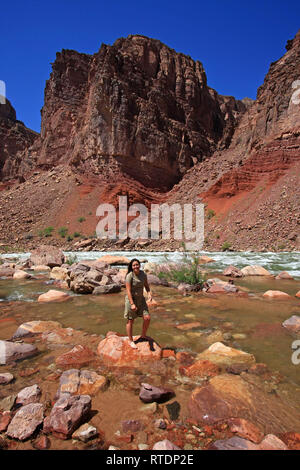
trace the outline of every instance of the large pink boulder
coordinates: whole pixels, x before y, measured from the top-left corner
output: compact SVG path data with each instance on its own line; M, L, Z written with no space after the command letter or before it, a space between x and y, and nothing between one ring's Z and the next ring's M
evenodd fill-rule
M264 298L273 299L287 299L291 298L291 296L284 292L275 290L267 290L263 295Z
M42 294L38 297L38 301L41 302L64 301L67 300L70 298L69 294L66 293L61 291L53 290L49 290L49 291L43 294Z
M139 340L139 336L132 337L136 343L137 349L134 349L130 346L128 337L124 336L120 336L112 334L107 337L100 342L97 349L97 352L103 362L110 365L121 366L127 366L129 367L141 363L155 361L161 359L162 351L159 345L151 338Z

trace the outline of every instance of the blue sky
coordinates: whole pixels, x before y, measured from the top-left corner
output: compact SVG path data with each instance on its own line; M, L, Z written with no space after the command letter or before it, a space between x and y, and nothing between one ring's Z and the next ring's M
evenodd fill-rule
M56 52L62 49L71 49L92 54L100 48L101 43L112 44L118 37L125 37L131 34L141 34L158 39L177 51L187 54L203 63L208 79L208 85L216 89L220 94L231 95L241 99L246 96L255 98L257 89L262 83L271 63L281 57L285 52L286 40L293 38L300 27L300 2L292 0L228 1L215 0L207 1L186 0L108 1L84 0L54 0L47 2L32 0L15 0L1 5L0 79L6 82L7 96L17 111L17 118L36 131L40 131L40 111L42 107L45 82L49 77L51 70L50 63L55 60Z

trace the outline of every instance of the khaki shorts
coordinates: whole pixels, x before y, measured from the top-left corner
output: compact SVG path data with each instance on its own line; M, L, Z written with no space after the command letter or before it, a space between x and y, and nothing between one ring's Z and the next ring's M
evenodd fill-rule
M144 297L143 296L143 301L137 304L136 303L137 309L138 310L132 310L131 307L129 300L126 297L125 301L124 318L128 320L132 320L139 317L143 317L147 315L150 315L147 304Z

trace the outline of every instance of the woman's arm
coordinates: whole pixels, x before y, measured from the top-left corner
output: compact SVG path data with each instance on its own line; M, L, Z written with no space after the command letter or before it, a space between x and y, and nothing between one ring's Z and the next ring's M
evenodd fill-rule
M151 301L152 301L152 294L150 290L150 288L148 282L147 276L145 273L145 277L144 286L145 288L148 293L148 300Z

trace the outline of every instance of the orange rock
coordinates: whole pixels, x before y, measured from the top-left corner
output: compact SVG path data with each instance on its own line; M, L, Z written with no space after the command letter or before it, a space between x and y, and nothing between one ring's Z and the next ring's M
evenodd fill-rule
M162 350L162 358L165 358L172 357L176 358L176 355L174 350L173 350L166 349Z
M267 290L263 295L263 297L271 299L288 299L292 297L286 293L282 292L283 291Z
M211 377L218 375L221 371L221 370L217 365L212 363L208 360L199 360L187 368L185 370L185 375L189 377L204 377L208 376Z
M162 351L160 347L152 338L147 339L140 339L139 335L133 338L136 343L137 349L135 349L130 346L128 337L122 337L115 335L111 335L103 340L98 344L97 352L103 362L110 365L121 366L130 366L145 362L149 362L161 359Z
M183 351L181 351L176 353L176 358L180 364L181 364L184 366L188 366L194 363L194 358L190 353Z
M227 421L230 431L237 434L241 437L251 441L258 444L262 441L264 435L263 434L260 430L259 428L249 421L241 418L232 418Z
M299 298L300 298L300 291L299 291L294 295Z
M292 432L288 432L279 436L282 441L287 445L289 449L294 450L300 450L300 433Z
M53 290L49 290L49 291L43 294L42 294L38 297L38 301L41 302L61 301L64 301L69 299L70 298L69 294L66 293L61 291Z
M85 346L77 345L72 350L65 353L61 355L56 358L56 364L62 367L77 366L81 366L89 364L94 361L96 357L94 352Z

